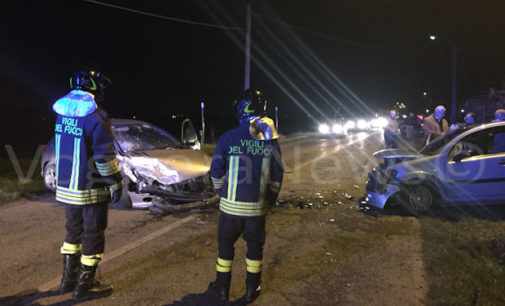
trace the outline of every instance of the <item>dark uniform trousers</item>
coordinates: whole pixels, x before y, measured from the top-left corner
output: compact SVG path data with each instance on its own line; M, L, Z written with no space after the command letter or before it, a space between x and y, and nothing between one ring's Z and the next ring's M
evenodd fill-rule
M262 261L263 252L263 248L265 240L265 223L266 217L264 216L242 218L221 213L220 215L218 229L219 257L225 260L233 260L234 256L234 244L241 235L242 235L247 244L247 259L258 261Z
M104 253L104 249L105 239L104 232L107 226L108 207L107 203L103 203L99 204L85 205L81 207L75 206L65 206L66 220L66 226L67 232L65 242L70 244L77 245L82 244L82 251L83 255L92 255Z

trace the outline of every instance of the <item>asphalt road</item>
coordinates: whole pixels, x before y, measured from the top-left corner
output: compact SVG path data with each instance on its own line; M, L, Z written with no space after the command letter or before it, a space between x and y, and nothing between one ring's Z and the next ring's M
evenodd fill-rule
M424 291L422 261L414 254L420 251L416 220L407 218L392 219L393 228L382 229L381 223L357 212L357 198L364 194L364 184L368 171L376 164L370 154L382 147L382 136L377 132L360 132L343 138L327 139L312 139L282 145L283 159L286 171L279 206L274 208L267 221L267 240L265 248L263 279L263 292L256 305L327 305L344 303L350 305L381 305L395 303L420 304ZM114 285L114 293L109 297L85 303L91 305L162 305L174 303L189 305L197 303L206 304L204 293L210 281L214 280L217 251L216 236L218 213L216 209L193 213L159 216L147 211L122 209L115 207L109 210L109 224L106 234L106 253L100 267L102 280ZM0 211L0 304L26 304L57 305L70 304L71 294L57 295L52 291L58 287L62 266L59 250L64 236L64 210L55 203L51 194L35 200L23 200L2 205ZM241 240L237 244L230 299L238 300L245 289L245 244ZM387 231L389 247L379 252L372 251L382 236L378 236L382 230ZM387 256L396 256L395 265L383 264ZM396 236L396 230L403 228L402 235ZM364 222L362 228L356 228L358 222ZM371 265L361 265L364 259Z

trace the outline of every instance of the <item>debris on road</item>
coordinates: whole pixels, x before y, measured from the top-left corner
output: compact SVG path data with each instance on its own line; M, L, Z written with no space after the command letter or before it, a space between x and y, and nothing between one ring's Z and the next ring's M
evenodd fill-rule
M369 199L365 197L362 197L358 202L359 211L367 215L373 216L376 217L378 216L380 211L376 208L372 206L368 205L367 200Z
M154 213L161 215L165 214L164 213L164 211L163 210L153 206L154 207L149 207L149 210Z
M353 196L348 194L349 193L342 193L342 194L345 198L349 200L353 199Z

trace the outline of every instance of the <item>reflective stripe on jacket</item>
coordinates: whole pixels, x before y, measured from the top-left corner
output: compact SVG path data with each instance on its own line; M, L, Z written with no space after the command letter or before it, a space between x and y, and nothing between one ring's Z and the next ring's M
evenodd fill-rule
M252 125L246 120L236 128L229 131L220 137L212 161L210 173L215 188L221 196L220 205L221 212L230 215L242 217L252 217L265 215L269 207L274 204L281 187L283 172L280 149L276 139L266 140L252 138L250 129Z
M119 188L123 182L119 170L119 166L115 156L112 134L108 117L105 112L97 108L92 95L86 92L74 90L54 104L53 108L58 114L55 127L55 157L57 182L56 191L56 200L62 204L71 205L84 205L102 203L107 203L111 199L110 187Z

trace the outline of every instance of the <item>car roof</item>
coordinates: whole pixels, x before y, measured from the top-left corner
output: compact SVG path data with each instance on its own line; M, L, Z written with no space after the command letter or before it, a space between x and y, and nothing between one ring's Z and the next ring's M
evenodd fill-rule
M111 124L112 125L134 125L132 124L141 125L145 124L148 125L152 125L150 123L138 120L132 119L116 118L112 118L111 120L110 118Z
M462 127L463 130L467 130L480 129L485 129L494 127L503 126L505 125L505 121L498 121L496 122L480 123L472 125Z

